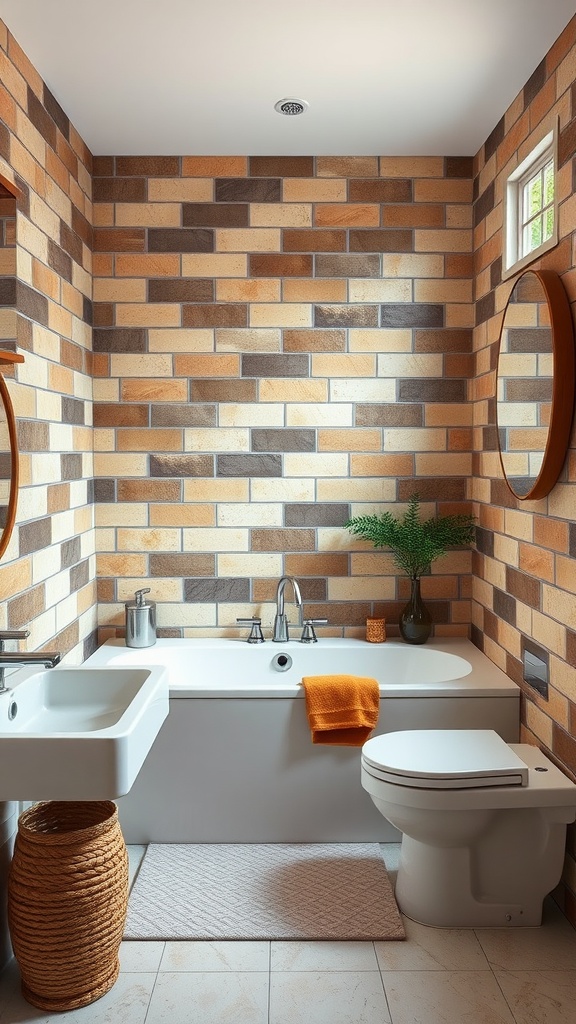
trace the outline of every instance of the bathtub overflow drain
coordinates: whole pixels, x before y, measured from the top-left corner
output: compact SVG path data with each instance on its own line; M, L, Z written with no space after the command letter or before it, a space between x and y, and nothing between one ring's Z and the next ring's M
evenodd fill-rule
M16 701L11 701L9 705L8 712L8 718L11 722L16 716L18 708Z
M279 653L272 659L272 667L279 672L284 672L290 669L293 663L290 655L283 653Z

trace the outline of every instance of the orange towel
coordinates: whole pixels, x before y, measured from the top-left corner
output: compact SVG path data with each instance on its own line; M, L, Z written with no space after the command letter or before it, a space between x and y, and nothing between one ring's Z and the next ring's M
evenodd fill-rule
M304 686L307 712L313 743L352 746L362 746L377 723L379 710L379 684L374 678L348 675L325 675L319 676L303 677L302 682Z

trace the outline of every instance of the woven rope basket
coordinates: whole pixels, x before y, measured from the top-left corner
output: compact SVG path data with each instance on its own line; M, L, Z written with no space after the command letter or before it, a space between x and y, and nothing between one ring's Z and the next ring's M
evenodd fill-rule
M65 802L51 801L36 804L21 815L8 882L8 920L14 952L21 971L23 996L33 1005L45 1010L62 1011L82 1007L101 997L113 986L119 971L118 952L124 929L128 897L128 859L115 804L109 801L91 802Z

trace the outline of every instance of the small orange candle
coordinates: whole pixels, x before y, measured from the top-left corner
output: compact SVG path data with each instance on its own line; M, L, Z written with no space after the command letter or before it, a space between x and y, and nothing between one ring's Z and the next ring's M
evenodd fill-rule
M385 619L381 618L372 618L368 617L366 621L366 641L373 643L382 643L386 641L386 636Z

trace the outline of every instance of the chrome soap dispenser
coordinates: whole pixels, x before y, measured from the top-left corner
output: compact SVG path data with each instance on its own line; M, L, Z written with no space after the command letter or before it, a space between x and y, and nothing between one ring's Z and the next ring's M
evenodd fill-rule
M126 616L126 646L136 648L145 648L156 644L156 604L145 600L144 595L150 592L150 587L136 591L135 596L135 601L127 602L125 606Z

